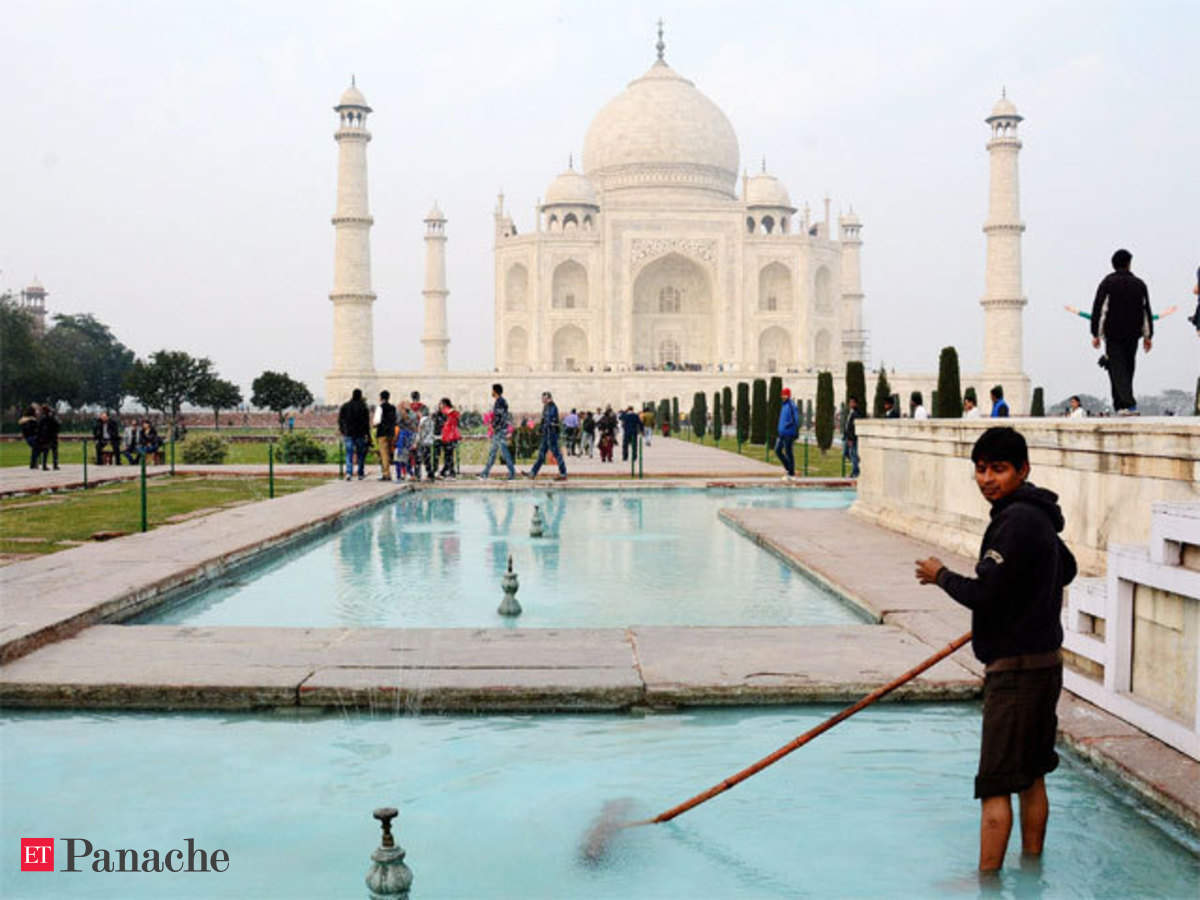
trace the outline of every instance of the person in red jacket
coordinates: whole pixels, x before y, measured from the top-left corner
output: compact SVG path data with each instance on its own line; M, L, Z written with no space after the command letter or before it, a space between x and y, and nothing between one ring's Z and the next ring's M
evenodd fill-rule
M440 436L442 445L443 463L439 476L443 478L456 478L457 474L455 469L456 449L461 437L459 426L460 413L453 407L450 398L442 398L439 405L441 411L445 419Z

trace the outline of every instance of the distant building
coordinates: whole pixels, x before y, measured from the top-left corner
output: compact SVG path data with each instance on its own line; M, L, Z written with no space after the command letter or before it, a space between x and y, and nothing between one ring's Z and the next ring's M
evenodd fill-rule
M19 293L18 307L30 315L34 324L34 329L37 334L42 336L45 332L46 312L45 300L49 293L35 276L34 281Z

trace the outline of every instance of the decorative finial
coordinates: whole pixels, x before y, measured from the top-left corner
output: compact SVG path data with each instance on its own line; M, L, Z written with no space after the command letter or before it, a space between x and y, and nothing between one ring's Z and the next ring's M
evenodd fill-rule
M355 76L352 72L352 87L356 86L356 81Z
M573 171L573 153L570 153L569 156L568 169Z
M1006 86L1002 85L1002 99L1006 99Z
M658 40L656 44L657 56L658 61L662 62L664 59L665 44L663 38L663 19L660 17L657 23L657 28Z
M766 172L766 168L765 153L762 158L761 166L762 168L762 173L765 174Z

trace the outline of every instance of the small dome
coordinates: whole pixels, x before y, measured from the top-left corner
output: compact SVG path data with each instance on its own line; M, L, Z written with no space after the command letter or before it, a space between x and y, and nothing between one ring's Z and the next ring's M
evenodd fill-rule
M991 114L987 121L997 118L1015 118L1020 119L1016 106L1008 99L1006 95L1002 96L993 107Z
M26 291L29 293L44 293L45 289L40 280L35 277L31 283L27 286Z
M570 169L558 175L546 190L544 206L561 205L584 205L598 208L599 204L595 190L590 181L583 175Z
M435 201L423 221L446 221L445 217Z
M364 96L353 83L342 94L335 109L345 107L357 107L370 110Z
M839 217L839 224L843 226L851 225L852 226L861 225L861 221L851 208L849 212Z
M769 207L776 208L781 207L794 211L787 190L775 176L764 173L749 178L746 183L745 200L747 207Z

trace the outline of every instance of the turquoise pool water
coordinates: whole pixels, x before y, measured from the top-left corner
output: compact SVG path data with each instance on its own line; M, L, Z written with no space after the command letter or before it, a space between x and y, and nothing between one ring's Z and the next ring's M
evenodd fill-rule
M718 520L721 507L845 508L854 497L847 491L610 491L424 492L408 495L320 541L276 557L249 572L222 581L201 594L153 611L138 623L326 627L485 627L512 623L520 627L596 627L638 625L784 625L862 623L862 615ZM520 581L518 599L525 612L514 622L495 613L502 596L499 581L511 553ZM529 527L535 503L541 506L547 522L546 537L530 538Z
M670 823L621 832L603 866L587 866L578 855L580 840L607 799L632 797L636 815L653 815L721 779L829 715L830 707L701 711L646 716L373 717L350 714L307 719L238 715L8 713L0 716L1 895L7 898L63 897L286 898L366 897L362 881L380 834L370 811L381 804L400 807L397 834L415 874L413 898L904 897L1196 897L1200 892L1200 857L1133 800L1069 758L1048 780L1052 809L1046 855L1039 866L1022 868L1012 847L1001 878L982 886L975 875L978 805L970 798L980 713L977 704L895 705L872 707L739 787ZM21 873L18 869L18 838L84 836L98 847L172 848L191 836L200 847L227 849L231 863L224 874Z

